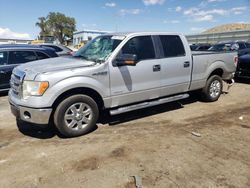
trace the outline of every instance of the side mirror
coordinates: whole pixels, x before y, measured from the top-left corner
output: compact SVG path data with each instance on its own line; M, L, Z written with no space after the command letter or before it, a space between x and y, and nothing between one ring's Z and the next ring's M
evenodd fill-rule
M120 54L122 55L118 55L115 60L116 64L115 62L116 66L135 66L137 62L137 55L133 54Z

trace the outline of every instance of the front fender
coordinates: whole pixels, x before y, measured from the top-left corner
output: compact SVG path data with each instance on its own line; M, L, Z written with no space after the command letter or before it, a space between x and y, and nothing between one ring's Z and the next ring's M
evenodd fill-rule
M33 108L46 108L51 107L57 98L62 94L67 91L72 89L84 87L85 88L89 88L94 90L99 93L102 98L108 97L110 94L109 83L108 78L103 78L99 80L91 77L75 76L77 77L73 77L67 78L51 85L43 95L44 96L32 96L25 100L12 97L13 102L17 105L23 106L27 106Z
M87 88L95 90L103 98L110 96L109 82L100 82L100 81L90 77L82 77L76 76L78 77L73 77L62 80L53 85L53 86L46 91L43 97L44 99L48 101L47 104L47 106L51 106L58 97L65 92L76 88Z

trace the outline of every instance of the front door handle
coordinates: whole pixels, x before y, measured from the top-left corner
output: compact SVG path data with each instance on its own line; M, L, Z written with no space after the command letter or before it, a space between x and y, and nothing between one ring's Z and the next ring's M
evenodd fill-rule
M6 72L2 71L0 71L0 74L6 74Z
M161 66L159 65L154 65L153 68L153 72L156 72L161 70Z
M190 62L189 61L185 61L187 62L184 62L184 68L186 68L190 66Z

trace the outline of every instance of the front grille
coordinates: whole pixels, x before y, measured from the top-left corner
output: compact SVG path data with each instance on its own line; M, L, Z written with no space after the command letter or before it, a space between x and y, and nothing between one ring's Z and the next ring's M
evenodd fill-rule
M23 79L25 74L23 73L25 72L17 71L13 71L12 75L11 76L10 84L12 92L16 95L20 97L21 90L22 84Z
M21 85L21 80L19 76L14 74L14 72L11 77L10 83L11 87L12 90L14 94L19 95L21 88L20 89Z

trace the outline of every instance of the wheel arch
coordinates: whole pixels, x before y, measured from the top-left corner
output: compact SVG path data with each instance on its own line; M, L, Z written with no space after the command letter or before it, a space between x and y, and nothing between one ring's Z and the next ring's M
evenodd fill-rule
M224 74L226 70L225 63L222 61L217 61L213 62L208 68L207 66L206 76L207 74L207 81L211 76L215 75L219 75L217 76L223 77Z
M222 77L224 73L224 70L221 68L217 68L215 69L209 74L208 79L212 76L214 75L218 75L218 76Z
M65 91L58 96L54 102L52 106L54 110L64 99L65 99L70 96L78 94L83 94L88 96L92 98L97 103L99 110L105 109L104 108L104 102L102 97L96 90L86 87L76 87L78 88L73 88Z

